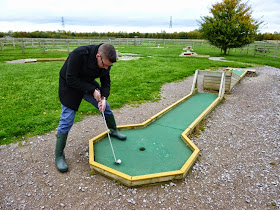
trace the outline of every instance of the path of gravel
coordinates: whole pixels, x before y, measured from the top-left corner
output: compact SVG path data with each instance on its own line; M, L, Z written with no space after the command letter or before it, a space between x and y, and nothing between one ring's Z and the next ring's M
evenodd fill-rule
M0 180L0 209L114 209L143 209L147 208L160 209L280 209L280 203L280 80L280 69L269 67L257 67L258 77L246 77L233 89L231 94L226 95L226 100L217 107L206 120L205 130L197 137L191 138L201 150L198 160L186 178L181 181L136 188L129 188L119 184L99 174L89 176L88 149L88 140L105 130L100 116L92 116L74 125L70 133L67 148L65 152L70 169L68 173L62 174L57 171L54 164L55 131L41 136L31 137L22 147L15 144L0 146L1 167ZM114 111L118 124L130 124L142 122L190 92L192 76L179 83L172 83L164 85L161 92L162 100L158 102L142 104L136 107L128 106Z

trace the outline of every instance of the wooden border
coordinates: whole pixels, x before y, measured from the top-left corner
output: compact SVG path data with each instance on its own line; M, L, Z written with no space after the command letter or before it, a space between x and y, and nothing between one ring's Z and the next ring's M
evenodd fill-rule
M194 164L198 156L200 151L198 147L187 137L197 125L216 107L223 98L225 91L225 78L228 72L212 72L216 75L221 75L221 81L219 93L218 97L201 113L181 135L182 140L188 145L193 152L185 163L180 170L159 173L136 176L130 176L124 173L120 172L116 170L94 161L94 143L106 137L108 132L104 132L90 140L89 141L89 158L90 168L102 174L115 180L119 181L125 185L131 187L150 184L159 182L170 181L174 179L181 179L185 177L191 168ZM191 93L161 111L142 123L129 125L118 126L118 129L123 130L137 129L145 127L175 107L179 104L186 100L197 92L197 85L198 75L202 75L209 74L209 72L204 72L196 70L193 82L192 84ZM246 74L247 71L245 71L240 78L243 78Z

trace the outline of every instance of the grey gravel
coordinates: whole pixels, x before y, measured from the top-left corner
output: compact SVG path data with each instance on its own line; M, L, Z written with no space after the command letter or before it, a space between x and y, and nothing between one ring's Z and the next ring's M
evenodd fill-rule
M256 68L258 77L246 77L239 83L219 106L207 117L204 131L197 136L190 137L201 150L199 157L193 168L184 180L136 188L129 188L99 174L90 175L88 159L88 140L104 131L101 116L91 116L74 125L70 133L67 147L65 151L70 170L68 173L62 174L57 171L54 164L55 131L39 136L26 139L22 145L14 144L0 146L1 166L0 181L0 209L149 209L280 209L280 203L280 94L280 69L265 66ZM162 100L155 102L150 102L135 106L126 106L114 111L117 123L123 125L143 122L161 110L189 93L192 81L192 76L183 81L164 85L161 91Z

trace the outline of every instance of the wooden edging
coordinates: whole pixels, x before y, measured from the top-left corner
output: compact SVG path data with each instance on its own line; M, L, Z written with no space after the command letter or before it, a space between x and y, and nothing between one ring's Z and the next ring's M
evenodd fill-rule
M195 162L198 156L200 151L198 147L187 137L199 123L214 109L223 98L223 94L225 90L225 77L226 73L224 73L220 75L222 76L219 96L201 113L181 135L182 140L188 145L193 152L185 163L180 170L159 173L151 174L136 176L130 176L116 170L94 161L94 142L98 141L102 139L108 135L104 132L90 140L89 141L89 162L92 169L109 177L121 182L125 185L130 187L135 186L148 184L165 181L169 181L175 179L180 179L184 178L187 174L189 170ZM193 86L191 93L179 100L174 103L150 118L142 123L138 124L134 124L128 125L118 126L118 129L122 130L126 130L142 128L147 126L154 121L167 112L175 107L179 104L186 100L194 94L195 86L196 81L194 81ZM239 77L242 78L246 75L246 71ZM197 71L195 78L197 81Z

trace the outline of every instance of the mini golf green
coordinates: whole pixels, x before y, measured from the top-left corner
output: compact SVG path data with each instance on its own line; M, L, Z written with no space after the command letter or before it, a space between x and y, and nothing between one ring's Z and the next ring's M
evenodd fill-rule
M242 69L235 69L231 71L236 74L240 77L242 76L242 74L246 71Z
M198 117L218 96L217 94L201 93L197 93L181 103L159 118L146 127L141 129L125 130L121 132L127 136L127 141L121 141L114 138L111 138L115 153L117 159L121 159L122 163L119 165L114 164L114 158L110 146L108 136L102 139L94 144L94 161L131 176L147 175L150 174L180 170L193 152L181 138L182 133L191 123L195 121Z

